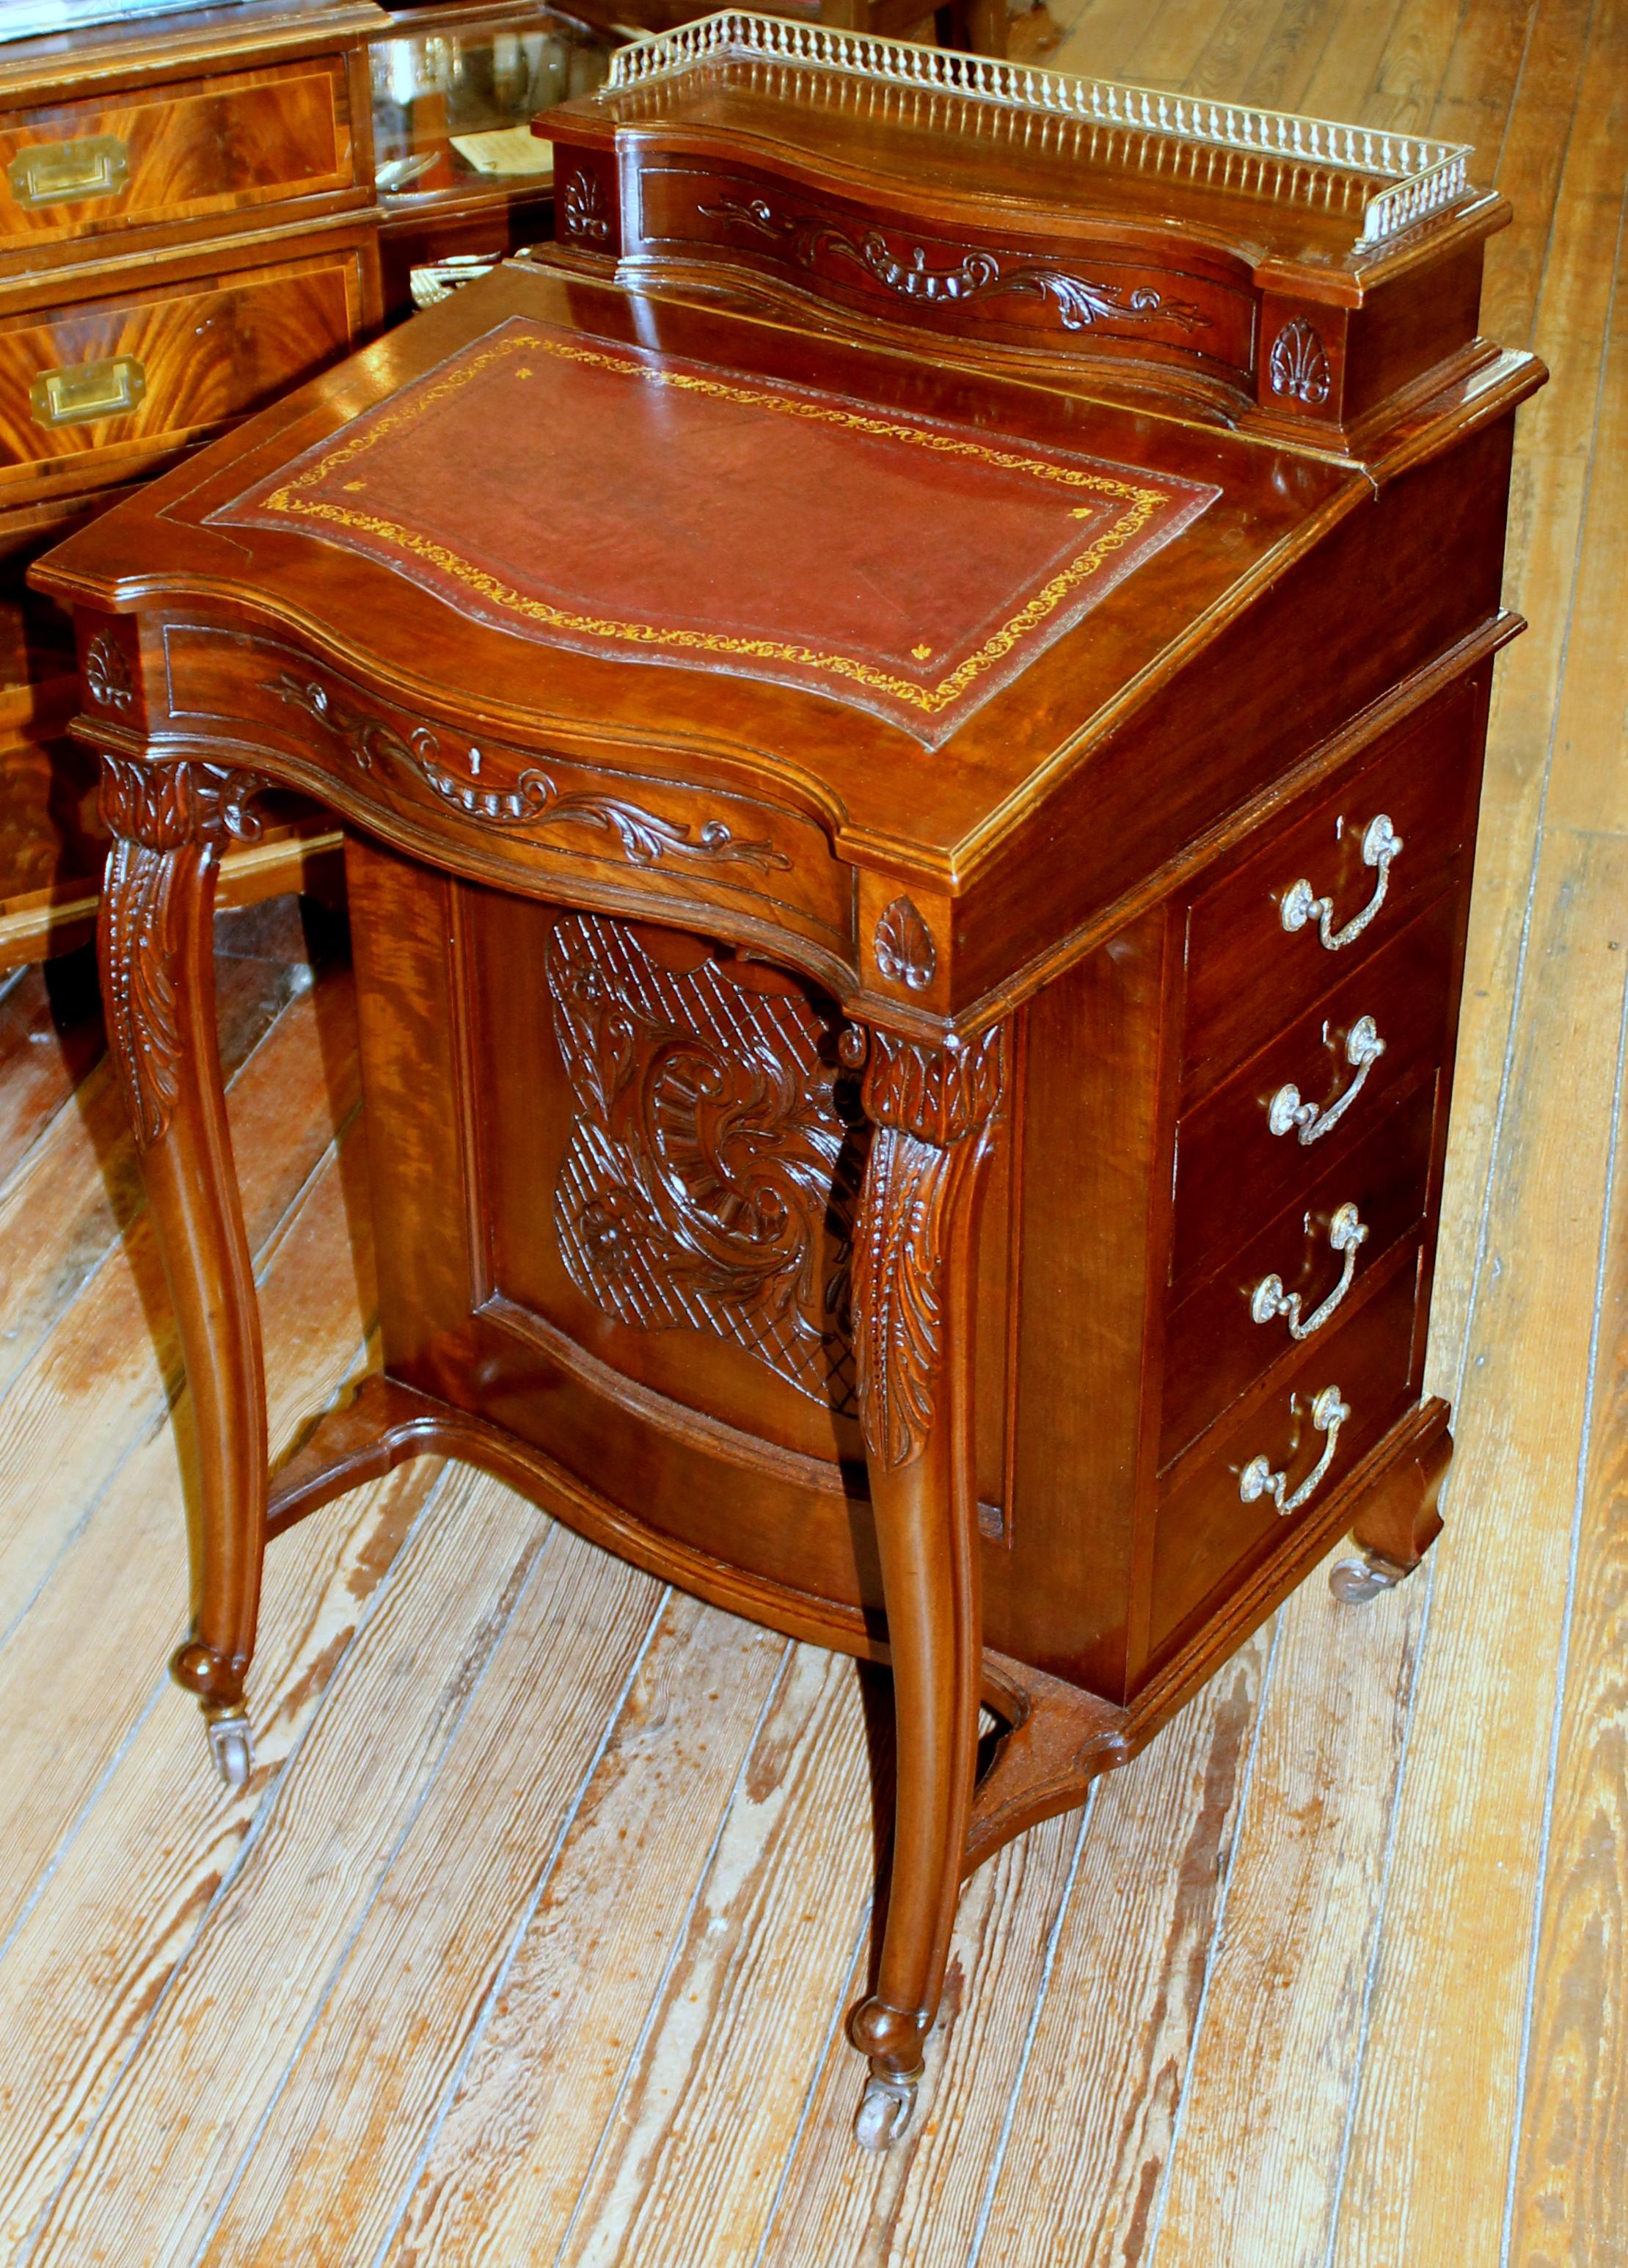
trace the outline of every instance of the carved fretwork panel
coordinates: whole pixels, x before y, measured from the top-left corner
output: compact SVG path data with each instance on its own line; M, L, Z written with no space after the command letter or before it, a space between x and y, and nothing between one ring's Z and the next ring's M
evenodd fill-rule
M804 1394L845 1414L855 1408L849 1285L852 1217L865 1156L857 1089L836 1060L834 1013L823 1019L802 995L750 990L713 960L685 971L661 966L628 924L583 913L564 917L554 928L546 964L556 1036L576 1107L571 1139L555 1188L554 1215L561 1255L577 1288L619 1322L647 1330L694 1328L740 1344Z

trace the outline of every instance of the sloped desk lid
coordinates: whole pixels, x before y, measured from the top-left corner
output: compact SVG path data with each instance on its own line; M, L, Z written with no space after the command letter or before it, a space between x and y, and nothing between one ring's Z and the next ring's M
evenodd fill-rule
M603 658L721 673L812 690L887 719L932 748L1215 501L1217 488L1036 443L861 403L841 395L511 316L209 516L213 524L293 529L389 566L467 617L531 640Z

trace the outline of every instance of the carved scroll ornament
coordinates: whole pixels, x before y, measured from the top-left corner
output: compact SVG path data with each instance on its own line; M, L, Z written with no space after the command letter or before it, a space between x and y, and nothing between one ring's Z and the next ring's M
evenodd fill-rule
M475 823L502 828L522 825L541 831L571 821L615 834L630 865L648 869L668 857L718 864L742 864L763 870L789 866L789 858L767 839L739 840L722 820L708 819L694 828L597 792L562 792L549 774L535 765L523 770L510 788L481 782L482 750L471 747L463 760L471 776L460 777L431 728L419 725L405 735L386 720L348 708L318 681L303 680L284 672L270 681L270 691L334 734L359 770L371 772L383 760L415 775L443 804Z
M103 885L99 942L109 1041L138 1150L147 1150L166 1132L178 1095L182 1049L175 977L179 892L190 882L199 851L225 839L254 840L262 824L247 802L268 784L252 772L187 762L145 762L104 755L100 806L114 839Z
M553 931L546 968L556 1035L577 1108L573 1130L555 1190L554 1216L562 1259L577 1287L616 1320L648 1330L694 1328L740 1345L805 1395L843 1411L852 1410L853 1385L848 1307L851 1225L863 1152L857 1095L834 1063L830 1025L801 994L759 993L740 985L714 961L685 971L661 966L625 923L581 913L563 918Z
M868 1455L888 1470L909 1463L924 1454L933 1423L946 1356L944 1275L954 1208L961 1184L976 1162L978 1141L999 1103L1004 1073L1004 1035L998 1027L959 1050L922 1046L879 1033L873 1042L864 1100L875 1127L853 1260L853 1293L860 1418Z
M1073 332L1105 323L1168 324L1186 332L1207 327L1210 319L1193 303L1165 298L1153 287L1102 284L1032 261L1006 261L985 249L970 250L947 266L931 267L926 246L916 245L902 258L880 232L873 228L853 237L821 214L777 215L766 199L759 197L697 207L701 217L738 227L774 245L799 267L814 269L821 255L858 267L886 291L922 306L948 306L1007 295L1037 297L1056 306L1062 328Z

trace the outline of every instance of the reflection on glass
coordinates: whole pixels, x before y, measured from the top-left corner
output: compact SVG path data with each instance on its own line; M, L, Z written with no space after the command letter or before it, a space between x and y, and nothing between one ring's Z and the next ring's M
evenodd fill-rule
M531 24L517 30L510 11L502 27L475 17L452 32L401 33L372 43L371 64L377 181L385 195L423 195L457 188L546 182L551 173L551 149L527 131L532 116L571 97L591 91L607 77L613 42L586 29L539 10Z

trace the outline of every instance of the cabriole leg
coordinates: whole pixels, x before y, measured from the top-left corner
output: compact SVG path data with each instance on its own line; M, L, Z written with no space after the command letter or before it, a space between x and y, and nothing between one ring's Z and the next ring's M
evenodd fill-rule
M851 2037L872 2065L856 2130L862 2146L884 2148L909 2125L926 2037L939 2005L959 1887L976 1768L982 1651L978 1556L971 1438L974 1206L978 1166L1002 1083L1002 1035L998 1029L963 1049L927 1049L880 1033L873 1040L864 1094L874 1130L855 1242L854 1294L859 1402L888 1618L896 1717L897 1796L888 1910L875 1992L853 2015Z
M250 838L258 828L243 806L262 783L212 766L104 756L102 804L114 839L101 898L98 945L111 1052L121 1079L174 1307L196 1428L200 1498L191 1508L192 1634L171 1663L175 1680L201 1700L216 1768L232 1786L247 1779L254 1761L243 1692L254 1643L265 1530L268 1439L257 1302L228 1134L216 1033L212 920L218 845L225 836Z

